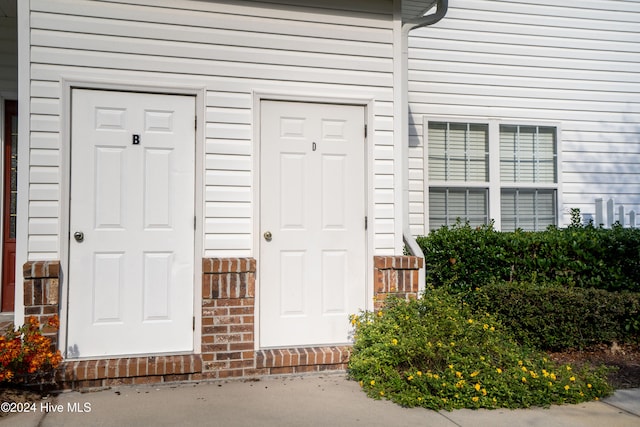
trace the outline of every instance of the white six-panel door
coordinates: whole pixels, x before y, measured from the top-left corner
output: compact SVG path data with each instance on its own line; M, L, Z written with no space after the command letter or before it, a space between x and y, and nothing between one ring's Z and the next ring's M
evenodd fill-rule
M365 163L364 108L357 106L271 101L262 101L261 106L260 175L260 256L259 269L260 347L324 345L346 343L349 339L349 315L365 307L366 298L365 183Z
M67 357L82 357L188 351L193 349L194 229L195 97L184 96L74 89L72 95L70 234L68 283L69 291Z

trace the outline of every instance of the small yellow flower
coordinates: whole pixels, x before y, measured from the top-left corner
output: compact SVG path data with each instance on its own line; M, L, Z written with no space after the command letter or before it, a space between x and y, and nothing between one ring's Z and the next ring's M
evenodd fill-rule
M543 368L542 373L545 378L549 376L549 373L544 369Z
M484 323L486 324L483 324L483 328L484 330L488 330L489 328L488 324Z
M439 380L439 375L438 374L434 374L433 377L433 378L437 380L438 378Z
M553 386L553 383L552 382L548 382L548 386L551 387Z
M484 387L481 391L484 397L485 395L486 397L487 393L486 389L484 389Z
M384 396L385 392L384 394L384 391L381 391L379 392L380 396Z
M537 373L533 371L529 371L531 377L535 379L538 378L538 374Z
M394 346L398 344L398 340L394 338L392 341L392 345L394 345Z
M449 369L452 369L453 371L453 366L454 368L453 364L449 364L451 365L448 365Z
M478 375L479 375L479 371L475 371L471 373L470 376L471 377L473 378L474 377Z
M495 331L495 327L491 326L489 330L492 332Z
M468 319L468 323L471 324L475 323L474 322L474 320L472 319Z
M421 371L417 371L416 374L418 377L422 376L422 372Z
M383 312L382 311L378 311L377 314L378 317L382 317L383 316Z
M523 383L526 383L527 381L525 377L522 377L521 380Z
M496 368L496 372L499 374L503 373L502 372L502 369L500 368Z
M462 373L460 371L456 371L455 374L457 378L461 378L462 377Z
M599 400L599 397L595 397L594 400L597 401Z
M359 382L360 387L363 387L364 383L362 380L360 381Z
M519 360L518 363L519 366L522 366L523 364L522 360Z
M448 399L446 398L442 398L442 401L445 403L447 403Z
M465 380L462 380L458 381L455 385L455 387L459 389L463 387L466 382Z
M479 398L477 396L473 396L475 397L472 397L472 401L474 402L478 402Z
M556 376L554 373L551 373L550 376L551 379L555 381L557 377Z
M455 342L450 342L450 346L453 347L455 346Z
M523 367L522 365L521 370L526 373L528 371L526 367L524 365Z
M569 385L565 385L564 387L565 391L567 391L571 388L570 387Z
M407 379L409 380L407 381L412 381L414 379L413 375L409 375Z
M480 360L483 361L485 360L485 357L484 356L480 356Z
M422 397L418 397L417 400L420 402L423 400Z
M474 387L476 391L480 391L481 387L480 383L476 383L474 386Z
M370 383L371 386L374 386L375 384L375 380L371 380Z
M566 368L567 371L571 371L572 370L571 366L567 365Z
M590 390L592 387L593 386L589 383L588 382L587 386Z
M576 379L575 376L572 376L568 379L572 382L575 382Z

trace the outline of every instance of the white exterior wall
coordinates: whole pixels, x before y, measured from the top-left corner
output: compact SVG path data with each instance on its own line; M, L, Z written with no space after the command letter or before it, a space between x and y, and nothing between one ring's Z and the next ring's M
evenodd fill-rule
M66 79L128 83L145 81L154 86L200 86L206 89L204 119L203 257L253 256L255 197L253 166L255 162L254 96L256 92L301 96L356 98L370 101L368 180L370 188L368 199L375 220L368 220L375 237L371 241L376 255L396 254L401 244L402 236L397 236L394 215L397 197L394 191L393 84L393 2L388 0L326 1L321 8L306 6L320 3L305 0L289 2L300 6L254 1L120 0L106 1L72 0L30 0L30 129L28 258L32 260L59 259L67 240L59 234L67 218L62 217L66 177L63 133L65 109L62 80Z
M412 232L417 235L425 233L423 158L423 118L448 116L472 119L508 119L559 123L561 130L560 142L561 224L568 224L570 208L580 208L583 214L594 214L596 197L613 198L628 210L640 211L640 92L640 1L591 0L565 3L554 0L450 0L447 16L436 25L411 32L409 40L410 168L410 216Z

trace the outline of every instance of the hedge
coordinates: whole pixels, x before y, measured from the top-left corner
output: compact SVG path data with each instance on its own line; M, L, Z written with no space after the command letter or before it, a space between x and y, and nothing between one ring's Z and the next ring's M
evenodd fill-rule
M417 240L424 253L427 273L426 281L436 288L445 286L453 290L465 291L494 282L550 282L568 287L595 288L613 291L623 290L640 291L640 229L626 228L616 226L611 229L598 228L591 226L577 226L561 229L552 227L543 232L498 232L491 225L475 227L460 223L451 227L443 227Z

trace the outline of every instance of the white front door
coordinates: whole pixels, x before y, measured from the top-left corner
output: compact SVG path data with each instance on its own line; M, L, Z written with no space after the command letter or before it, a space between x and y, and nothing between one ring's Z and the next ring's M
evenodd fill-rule
M366 219L364 107L355 106L274 101L263 101L261 105L260 202L260 219L261 237L259 271L260 294L260 346L267 347L322 345L348 343L350 327L348 315L366 307Z
M188 351L193 350L194 230L195 97L186 96L73 89L72 95L70 236L68 285L69 291L67 357L86 357Z

